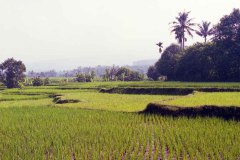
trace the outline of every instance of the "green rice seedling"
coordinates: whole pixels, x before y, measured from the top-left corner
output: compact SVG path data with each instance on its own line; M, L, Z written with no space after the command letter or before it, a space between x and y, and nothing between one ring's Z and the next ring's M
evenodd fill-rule
M0 102L0 159L123 159L156 159L160 158L165 159L206 159L210 158L215 159L238 159L240 156L239 148L240 140L240 125L238 121L230 120L226 121L218 118L198 117L194 118L180 117L176 118L149 114L139 114L134 112L142 110L149 101L159 101L168 100L172 98L183 99L186 97L178 96L144 95L134 95L108 94L99 93L95 90L88 90L85 88L97 88L100 86L124 86L132 85L135 87L143 85L152 87L150 82L129 83L118 83L70 84L63 87L75 87L78 89L61 89L61 86L45 87L36 88L31 87L21 90L13 89L1 91L0 96L4 100ZM55 94L60 94L68 98L75 98L82 101L75 104L59 105L53 104L51 96ZM152 85L186 85L190 86L194 84L170 83L169 84L157 83ZM231 96L227 95L225 97L238 97L233 92ZM83 109L87 108L92 110Z
M188 107L192 107L197 106L195 107L207 105L224 106L228 107L229 106L239 106L240 108L240 92L214 92L210 93L198 92L196 94L179 98L172 100L164 102L163 104L171 105L175 106Z

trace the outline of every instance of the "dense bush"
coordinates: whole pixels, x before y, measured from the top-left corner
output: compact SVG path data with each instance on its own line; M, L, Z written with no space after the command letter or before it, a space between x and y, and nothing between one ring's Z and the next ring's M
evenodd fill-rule
M32 84L34 86L40 86L44 85L44 81L39 77L35 77L34 79L33 77Z
M49 85L50 83L50 79L49 78L45 78L43 81L44 85Z
M156 69L155 66L150 66L147 73L148 78L152 80L157 80L158 78L159 77Z
M123 81L128 80L131 73L131 70L128 68L124 67L120 67L117 71L115 75L116 76L118 80Z
M176 67L176 71L175 76L176 74L176 80L189 81L214 81L219 79L219 75L218 71L217 62L219 53L217 48L215 44L206 44L198 43L194 45L185 50L184 54L178 62Z
M77 82L86 82L86 79L84 74L77 74L76 79Z
M105 72L106 73L102 76L105 81L114 81L118 80L123 81L140 81L144 79L144 75L136 71L134 71L128 68L129 67L125 67L115 68L113 65L113 68L109 69L110 68L106 68Z
M144 75L139 73L140 72L133 71L132 70L129 76L129 78L128 76L126 80L129 81L139 81L144 80Z
M140 72L133 71L126 67L120 67L117 71L115 75L115 78L116 76L117 80L124 81L140 81L144 79L144 75L139 73Z
M77 82L92 82L94 78L94 74L92 73L90 74L77 74L76 79Z

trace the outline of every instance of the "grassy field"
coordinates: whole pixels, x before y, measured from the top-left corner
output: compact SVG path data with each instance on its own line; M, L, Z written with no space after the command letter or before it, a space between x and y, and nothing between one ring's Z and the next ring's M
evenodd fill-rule
M140 111L144 109L148 103L153 102L159 102L173 98L178 96L158 95L136 95L118 94L114 94L100 93L96 90L90 90L82 89L78 90L74 89L75 90L69 90L71 89L66 90L47 88L41 88L35 89L37 88L22 89L24 90L14 89L4 90L0 96L0 105L3 107L9 107L13 106L15 107L20 106L24 106L24 105L28 106L35 102L31 100L35 99L37 104L40 103L44 103L44 105L59 107L83 108L88 109L94 109L105 110L118 111L133 112ZM62 95L63 99L76 99L80 101L79 103L56 104L52 102L51 95ZM6 97L9 97L9 100L6 100ZM8 101L11 99L11 102Z
M161 82L110 82L102 83L99 82L95 83L72 83L68 85L36 87L27 87L23 89L7 89L0 92L0 159L125 159L216 159L240 159L240 122L233 120L224 120L219 118L199 117L194 118L180 117L176 118L150 114L141 114L137 112L146 109L147 104L151 102L164 103L173 105L194 106L205 104L226 105L240 105L239 97L240 92L228 92L206 93L199 92L192 95L183 96L161 95L137 95L98 93L101 87L107 88L116 87L159 87L163 86L178 87L194 87L192 83L168 82L165 84ZM239 83L222 84L223 83L207 83L206 87L223 87L236 88L240 86ZM54 96L58 96L67 100L72 99L81 101L76 103L57 104L53 102ZM194 84L200 87L204 87L204 83ZM184 84L181 86L176 86L180 84Z
M148 103L153 102L159 102L173 98L178 96L157 95L136 95L118 94L114 94L100 93L92 91L93 92L85 91L87 92L74 93L70 93L64 94L64 98L69 99L76 99L80 100L80 103L74 104L75 103L61 104L56 105L60 107L62 106L67 107L75 107L91 109L96 109L107 110L116 111L135 112L140 111L144 109Z
M196 107L206 105L224 106L228 107L229 106L239 106L240 108L240 92L220 92L210 93L198 92L192 95L184 96L180 97L182 98L177 98L172 100L166 101L164 104L176 106L189 107Z
M103 88L124 87L130 87L139 88L137 87L149 88L153 87L154 88L171 87L178 88L240 88L240 83L234 82L229 83L219 82L168 82L150 81L146 81L128 82L124 82L119 81L115 82L102 82L84 83L80 83L82 84L76 83L69 83L64 86L60 86L60 88Z

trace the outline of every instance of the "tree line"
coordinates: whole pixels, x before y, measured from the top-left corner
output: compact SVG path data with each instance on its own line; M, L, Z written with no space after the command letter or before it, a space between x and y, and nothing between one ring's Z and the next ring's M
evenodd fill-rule
M233 11L228 15L223 16L218 23L211 28L211 23L203 20L202 24L198 24L192 23L193 19L189 17L190 12L182 12L176 17L176 21L172 22L172 31L179 44L172 44L164 50L159 60L154 65L149 67L147 75L150 79L154 80L165 79L173 81L240 81L240 9L233 9ZM202 43L199 42L190 46L186 47L185 43L187 40L186 35L193 36L193 32L204 38ZM162 50L162 44L161 42L157 44L161 53ZM211 39L207 40L209 36ZM197 29L193 28L197 26Z
M30 79L27 79L25 74L24 74L26 71L26 67L22 61L15 60L14 58L10 58L1 63L0 66L0 82L1 82L8 88L21 88L25 85L39 86L44 85L48 85L50 82L49 78L47 78L43 79L38 76Z
M192 23L193 19L189 18L190 12L181 12L176 18L176 20L171 23L172 27L171 32L175 34L178 44L172 44L165 49L162 54L160 59L154 65L149 67L147 74L148 77L153 80L160 80L158 79L177 81L240 81L240 9L234 9L231 13L222 17L218 23L211 28L211 23L203 20L202 24L198 24ZM10 58L0 64L0 81L9 88L22 87L26 82L25 74L26 68L23 62ZM101 76L103 81L137 81L144 80L144 75L127 67L112 67L105 68L104 74ZM93 71L86 73L77 73L75 80L79 82L93 82L97 74ZM186 36L188 35L192 37L194 33L204 38L204 41L187 47L184 45L187 40ZM49 79L41 79L38 75L31 80L31 85L49 85ZM159 47L159 52L161 53L163 47L161 41L157 44ZM47 75L56 75L55 71L50 71ZM210 35L211 39L207 40ZM198 27L198 29L194 29L194 27Z
M80 73L83 74L88 74L94 71L96 75L96 77L100 78L101 77L105 74L105 70L113 67L116 69L118 69L122 66L115 65L111 66L107 66L97 65L99 66L91 67L81 67L81 66L75 69L69 70L59 71L51 70L47 71L43 71L37 72L32 70L27 72L27 77L32 77L30 78L39 77L45 77L43 78L49 77L47 78L54 77L74 77L78 74ZM146 75L149 65L142 65L138 64L140 65L130 65L124 66L122 67L126 67L130 69Z
M49 85L51 80L47 77L41 76L33 72L31 72L32 77L26 77L25 72L26 72L26 68L23 62L21 61L16 60L12 58L10 58L6 60L1 64L0 65L0 82L1 82L8 88L21 88L24 86L36 86ZM127 67L119 67L111 66L113 67L109 67L105 68L105 70L104 74L100 77L96 77L96 72L93 70L87 73L77 73L74 77L72 81L79 82L92 82L96 80L105 81L139 81L144 80L144 74L142 74ZM48 71L50 72L45 72L49 75L55 74L55 71ZM65 83L67 83L68 79L66 79Z
M104 81L139 81L144 80L144 74L140 74L142 73L129 69L131 68L125 67L119 67L111 66L113 67L109 67L105 68L105 72L104 73L101 77L101 80ZM95 80L96 76L96 75L95 71L91 71L90 73L78 73L76 79L76 81L81 82L92 82Z

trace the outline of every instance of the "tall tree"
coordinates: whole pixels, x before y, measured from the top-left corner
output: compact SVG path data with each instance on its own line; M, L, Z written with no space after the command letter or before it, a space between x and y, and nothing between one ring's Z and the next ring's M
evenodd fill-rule
M109 81L110 79L110 70L107 66L107 68L105 68L105 74L103 76L105 80L105 81Z
M190 12L187 12L183 11L185 12L180 12L177 17L175 17L176 20L172 22L171 21L172 27L172 28L171 32L175 34L175 38L177 39L180 44L182 49L184 49L185 45L185 41L187 41L186 34L191 36L192 38L193 36L192 31L196 31L191 27L195 26L195 23L192 22L193 19L189 17Z
M229 14L231 15L226 15L220 19L220 22L214 27L215 29L213 40L219 44L221 43L224 47L229 48L234 46L235 47L240 47L240 9L233 9L233 11Z
M220 79L224 81L240 81L240 29L240 9L233 9L233 11L228 15L223 16L220 20L220 22L213 28L215 28L214 32L213 41L215 42L222 52L222 55L220 56L221 60L219 60L218 66L220 75Z
M163 52L162 51L163 46L161 45L164 43L160 42L156 44L159 48L159 53Z
M214 29L209 27L211 26L210 25L211 23L206 21L202 21L202 24L198 24L199 30L196 31L196 34L204 38L204 40L205 44L207 40L207 36L209 36L213 35L214 31Z
M25 77L24 72L26 72L26 68L22 61L18 61L12 58L6 60L1 64L0 69L1 67L1 76L4 84L9 88L14 88L19 87L19 82L23 82Z
M110 69L110 74L109 72L110 76L110 80L112 80L110 81L115 80L116 76L115 78L116 71L117 73L117 69L114 64Z
M155 66L157 74L157 76L167 76L167 79L170 80L174 80L175 78L175 73L176 67L178 60L181 56L181 47L179 45L175 44L172 44L166 48L163 52L160 59L156 62Z
M157 80L158 78L159 77L155 66L150 66L148 69L147 74L148 78L153 80Z

